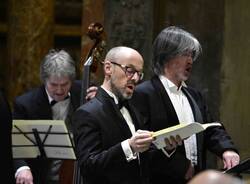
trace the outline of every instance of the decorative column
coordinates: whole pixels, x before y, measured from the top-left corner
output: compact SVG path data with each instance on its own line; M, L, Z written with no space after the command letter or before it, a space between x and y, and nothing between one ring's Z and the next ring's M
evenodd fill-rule
M40 63L42 59L48 51L53 45L54 34L53 33L54 5L54 0L27 0L23 1L9 0L8 33L7 44L8 50L8 54L7 58L9 62L9 66L8 71L9 71L8 82L8 91L9 99L12 100L17 96L30 89L40 84L39 73L39 69Z

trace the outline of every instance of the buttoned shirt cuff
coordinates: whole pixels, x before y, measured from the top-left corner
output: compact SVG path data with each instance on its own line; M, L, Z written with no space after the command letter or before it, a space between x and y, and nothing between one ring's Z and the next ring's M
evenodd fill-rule
M122 142L121 145L124 153L126 157L126 159L129 163L131 160L137 159L137 155L135 152L134 154L129 144L128 140L126 140Z
M161 149L164 154L169 158L175 153L176 149L176 147L174 150L170 151L168 151L163 148Z
M30 170L30 167L26 166L21 166L23 167L18 168L15 174L15 179L17 177L18 173L24 170Z

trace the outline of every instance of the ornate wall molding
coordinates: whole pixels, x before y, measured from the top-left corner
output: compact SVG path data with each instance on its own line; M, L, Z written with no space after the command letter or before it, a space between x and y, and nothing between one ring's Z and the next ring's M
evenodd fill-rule
M108 34L107 38L108 46L112 47L120 45L131 47L139 51L143 55L145 62L145 67L144 67L146 75L149 71L149 67L148 69L150 58L153 30L153 2L146 0L106 0L105 3L105 25Z

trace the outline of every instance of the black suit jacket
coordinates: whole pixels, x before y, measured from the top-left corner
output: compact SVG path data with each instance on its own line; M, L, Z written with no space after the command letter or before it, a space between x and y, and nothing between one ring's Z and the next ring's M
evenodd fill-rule
M140 154L140 165L138 158L129 162L127 161L121 146L121 142L131 137L132 136L129 128L125 120L111 97L101 88L99 88L96 97L79 108L75 113L73 117L76 126L74 130L74 135L78 157L81 168L82 174L85 179L85 184L144 184L148 183L147 167L146 162L146 153ZM130 115L131 115L136 129L141 128L144 128L138 123L143 121L141 117L133 107L129 103Z
M11 144L12 146L11 138L12 120L12 116L10 108L6 98L5 97L1 91L0 92L0 127L1 125L0 131L1 131L0 135L1 139L0 137L1 144L0 142L1 150L1 163L5 163L3 170L2 168L1 176L2 180L9 184L15 183L14 182L14 175L13 166L12 149Z
M32 120L41 119L48 120L53 119L52 116L52 111L44 85L40 87L32 90L16 98L15 103L14 101L13 119L23 119ZM14 163L15 171L22 166L26 166L27 165L31 167L31 170L33 175L34 183L36 183L40 179L40 183L44 183L44 181L45 177L38 177L40 171L44 172L48 171L49 163L50 163L47 159L47 161L42 163L42 167L41 168L41 164L38 159L29 159L25 160L15 160ZM72 84L72 86L70 92L71 103L74 111L79 107L80 103L80 88L81 90L80 83L75 83Z
M132 101L139 111L146 117L149 130L156 131L161 129L179 124L179 120L169 97L157 75L150 80L145 82L137 86ZM185 183L184 177L190 163L187 157L186 159L184 146L180 146L172 156L168 159L160 150L156 151L152 158L153 178L153 183L157 183L159 182L158 178L168 178L166 183ZM205 168L205 149L208 149L217 155L221 157L223 152L230 149L236 150L229 136L223 127L215 127L208 129L204 132L198 134L197 137L198 151L198 170L201 170ZM198 119L197 112L194 110L196 105L200 111L204 123L212 121L208 112L208 109L206 104L200 93L194 89L190 88L186 88L182 90L186 95L190 104L196 121L200 122L202 120ZM188 92L196 103L195 104L187 94Z

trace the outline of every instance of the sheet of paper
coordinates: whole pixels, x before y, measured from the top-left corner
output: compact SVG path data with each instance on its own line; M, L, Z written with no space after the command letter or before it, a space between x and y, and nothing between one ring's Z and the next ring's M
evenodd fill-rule
M12 140L13 154L13 158L35 158L40 155L40 153L37 142L34 135L34 129L36 129L39 135L41 142L43 142L43 145L47 158L72 159L76 159L74 151L71 137L67 129L63 120L13 120ZM45 134L49 131L48 135Z

